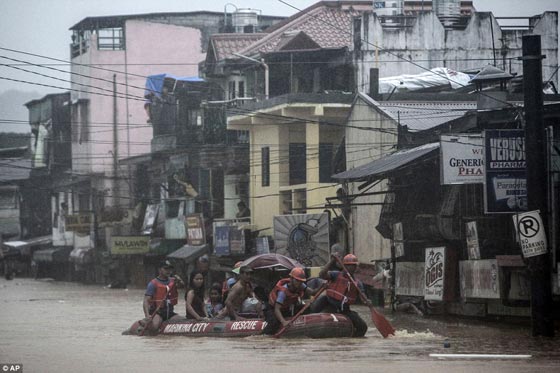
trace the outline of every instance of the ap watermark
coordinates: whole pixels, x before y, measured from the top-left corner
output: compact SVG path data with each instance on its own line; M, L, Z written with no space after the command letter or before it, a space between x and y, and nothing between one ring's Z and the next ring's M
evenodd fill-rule
M3 372L22 372L23 370L23 365L18 363L0 363L0 373Z

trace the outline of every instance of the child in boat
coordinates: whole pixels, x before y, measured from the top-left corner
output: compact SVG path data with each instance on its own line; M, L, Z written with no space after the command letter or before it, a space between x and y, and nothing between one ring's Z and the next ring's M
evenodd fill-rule
M206 311L204 300L205 283L203 273L199 270L195 270L190 273L189 280L188 289L185 295L186 307L186 319L194 319L198 321L204 320L208 318Z
M219 283L215 283L210 289L209 298L206 304L206 309L207 315L211 318L216 317L223 308L223 305L221 293L221 286Z

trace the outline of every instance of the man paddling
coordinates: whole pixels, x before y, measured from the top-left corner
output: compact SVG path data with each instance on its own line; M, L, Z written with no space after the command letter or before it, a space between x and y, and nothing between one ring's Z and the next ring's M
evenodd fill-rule
M174 312L174 305L176 305L178 300L178 294L177 287L178 283L182 284L181 278L175 277L171 277L173 266L167 259L159 264L158 269L158 276L150 281L147 286L143 303L143 307L145 318L143 321L144 330L153 332L157 332L160 326L163 321L178 319L183 318Z
M357 289L344 271L328 271L336 263L337 259L333 254L330 261L320 270L319 277L330 281L326 291L326 295L319 298L311 307L313 313L322 312L326 307L334 308L335 312L343 314L350 318L354 327L353 337L363 337L367 331L367 324L356 312L350 310L350 305L355 303L360 290L363 292L363 285L360 281L356 282L361 289ZM342 262L351 276L357 270L358 260L356 256L352 254L348 254L343 258Z
M318 289L312 289L306 286L306 276L303 268L297 267L291 270L288 278L284 278L277 282L274 289L270 293L268 303L265 312L265 319L267 324L263 331L266 334L275 334L281 326L287 326L289 322L285 318L294 316L302 306L301 302L301 298L306 294L310 296L314 295Z

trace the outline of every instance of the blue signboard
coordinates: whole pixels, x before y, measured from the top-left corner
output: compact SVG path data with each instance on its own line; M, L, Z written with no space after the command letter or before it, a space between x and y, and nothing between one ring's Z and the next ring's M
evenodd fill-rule
M485 213L513 213L527 210L526 162L525 149L525 135L523 129L515 129L511 130L484 130L485 156L485 176L484 189Z
M214 254L218 256L225 256L230 255L230 247L229 238L230 226L215 226L214 249Z

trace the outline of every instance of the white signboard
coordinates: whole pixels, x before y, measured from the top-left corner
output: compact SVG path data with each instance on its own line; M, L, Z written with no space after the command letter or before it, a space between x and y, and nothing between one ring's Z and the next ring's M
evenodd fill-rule
M467 136L469 135L442 135L440 139L441 163L441 179L443 185L456 184L484 183L484 150L482 137L479 135Z
M526 258L541 255L547 253L547 245L546 232L545 232L539 210L535 210L524 213L518 214L512 216L518 240L522 250L523 256Z
M480 249L477 228L476 221L466 222L466 240L469 260L477 260L481 258L480 253Z
M425 257L425 276L424 299L429 300L443 300L444 290L445 259L445 247L438 247L434 248L426 248Z

